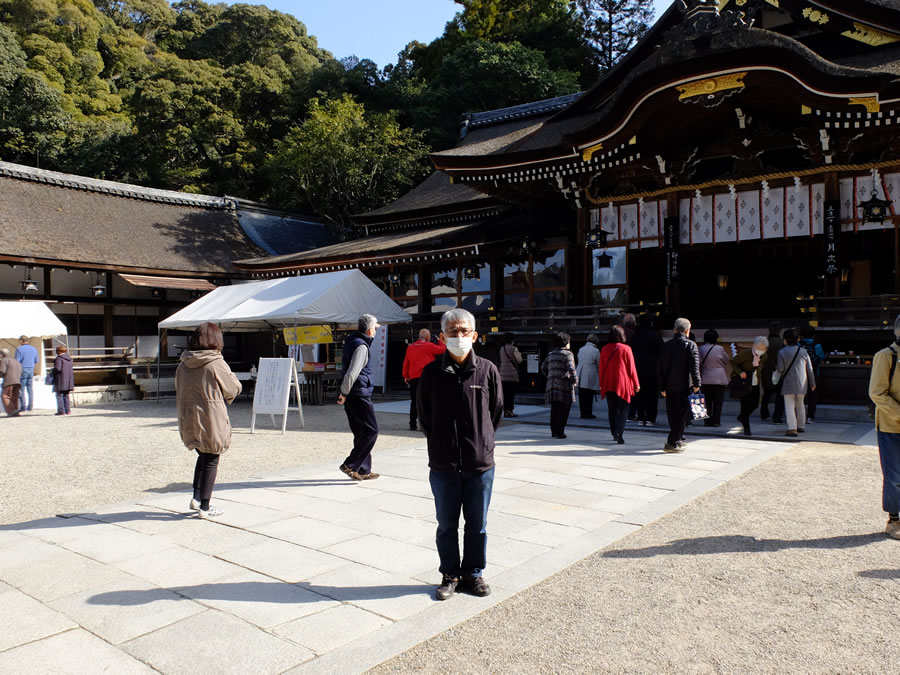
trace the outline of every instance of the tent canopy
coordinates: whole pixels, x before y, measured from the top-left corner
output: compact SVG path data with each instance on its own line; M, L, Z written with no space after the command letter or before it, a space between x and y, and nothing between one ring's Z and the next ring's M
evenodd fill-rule
M57 316L42 301L0 301L0 339L9 340L17 339L23 335L33 338L49 338L67 334L67 329Z
M226 331L252 331L301 325L337 323L356 324L360 315L366 313L373 314L381 324L409 322L412 318L358 269L304 276L295 276L221 287L216 289L159 323L159 329L191 329L207 321L219 324Z

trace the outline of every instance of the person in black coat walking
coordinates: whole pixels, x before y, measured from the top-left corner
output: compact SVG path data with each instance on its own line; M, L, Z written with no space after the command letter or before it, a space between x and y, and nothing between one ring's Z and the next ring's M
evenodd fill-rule
M74 381L73 362L66 345L59 345L56 349L57 354L52 371L53 385L53 391L56 392L57 400L57 411L56 415L71 415L71 409L70 395L74 388Z
M685 445L682 441L689 404L689 394L692 389L695 394L699 391L701 384L698 349L696 343L688 339L691 328L690 322L683 318L677 318L674 325L675 336L664 345L661 351L658 374L662 394L666 399L666 408L670 431L663 451L672 453L683 452Z
M658 402L659 390L658 371L659 359L663 343L662 335L656 330L652 328L651 317L647 314L642 314L638 319L638 325L633 335L627 342L633 353L638 379L641 384L641 389L635 396L637 412L637 418L643 426L655 426L658 413Z

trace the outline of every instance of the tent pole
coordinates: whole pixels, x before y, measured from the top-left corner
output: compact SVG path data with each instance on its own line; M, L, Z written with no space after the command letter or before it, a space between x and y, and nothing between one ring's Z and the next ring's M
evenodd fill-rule
M158 328L158 339L157 362L157 403L160 404L160 372L161 350L161 337L162 331Z

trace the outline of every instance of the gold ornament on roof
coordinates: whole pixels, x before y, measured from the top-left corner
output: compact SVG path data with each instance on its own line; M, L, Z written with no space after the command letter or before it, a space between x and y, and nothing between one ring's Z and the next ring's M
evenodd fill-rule
M831 18L823 11L810 7L806 7L801 14L811 22L823 25L827 23Z
M692 82L682 85L676 85L676 89L680 92L679 99L681 101L698 96L711 96L719 92L744 88L743 79L747 76L748 72L743 72L709 78Z
M854 22L855 31L844 31L842 35L873 46L879 46L900 41L900 35L885 33L873 27Z
M863 105L869 113L875 113L880 112L880 104L877 96L871 96L869 97L860 97L850 98L848 102L851 105Z

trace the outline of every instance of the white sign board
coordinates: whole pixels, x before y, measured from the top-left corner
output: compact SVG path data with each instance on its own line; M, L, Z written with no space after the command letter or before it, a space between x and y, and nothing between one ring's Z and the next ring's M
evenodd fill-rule
M530 374L539 372L539 354L529 353L525 356L527 357L526 371Z
M369 363L372 374L373 386L380 386L384 392L386 380L387 348L387 336L388 326L382 325L376 330L376 334L370 347L370 358Z
M282 433L286 431L287 415L288 411L294 409L298 410L301 420L301 426L305 427L303 416L296 366L296 362L289 358L263 358L259 359L254 395L251 422L251 434L255 429L255 419L257 414L268 414L272 417L273 427L275 423L274 415L283 415ZM289 408L291 386L293 385L298 403L296 408Z

